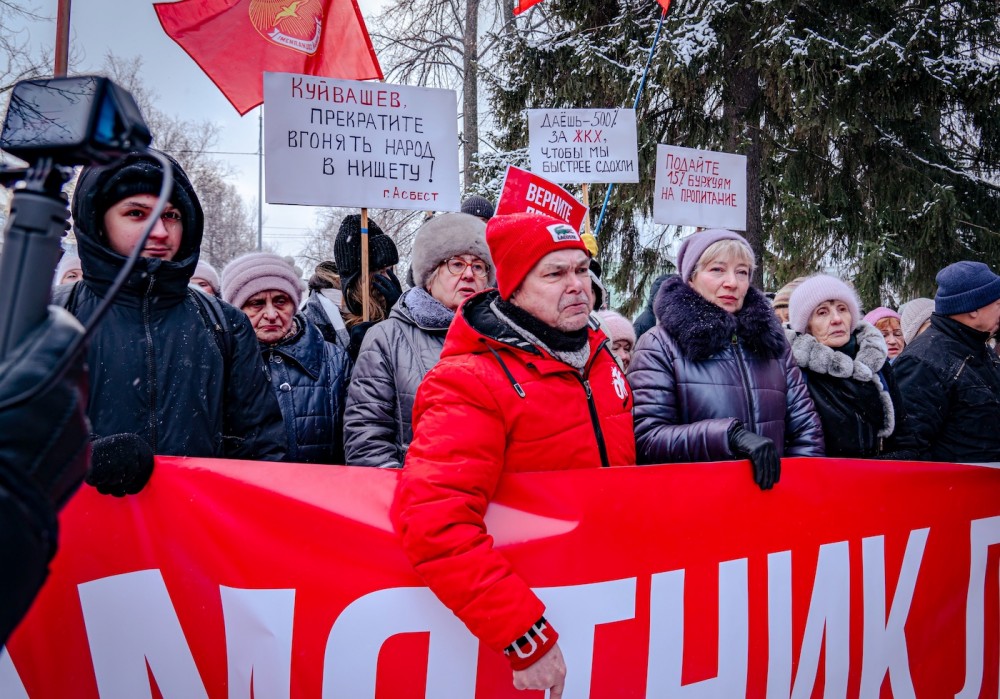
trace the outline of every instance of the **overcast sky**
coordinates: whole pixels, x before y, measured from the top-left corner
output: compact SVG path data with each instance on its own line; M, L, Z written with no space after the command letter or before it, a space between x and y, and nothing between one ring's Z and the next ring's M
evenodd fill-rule
M215 155L231 164L236 174L233 181L249 205L257 200L258 161L255 154L258 147L258 108L241 117L222 94L186 53L163 32L150 0L74 0L71 13L71 55L77 59L71 66L71 72L98 71L108 51L125 59L142 56L145 81L156 91L158 108L169 114L196 121L211 120L221 127L216 150L227 153L250 153L254 155ZM283 254L295 254L302 245L306 229L313 225L317 209L313 207L264 204L264 241L275 244ZM55 20L32 25L30 29L33 44L51 48L54 44ZM369 26L385 0L359 0L359 5ZM34 0L33 7L40 14L53 19L56 14L57 0Z

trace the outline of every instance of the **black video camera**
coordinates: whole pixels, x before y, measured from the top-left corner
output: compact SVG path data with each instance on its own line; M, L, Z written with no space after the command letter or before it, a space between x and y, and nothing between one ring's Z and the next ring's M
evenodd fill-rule
M21 81L13 89L0 136L0 148L28 162L28 168L0 167L0 184L16 187L4 238L3 254L0 258L0 361L29 333L45 319L51 296L51 279L60 255L60 241L66 229L69 213L62 187L72 176L73 165L108 165L133 151L149 148L151 135L132 96L107 78L94 76Z

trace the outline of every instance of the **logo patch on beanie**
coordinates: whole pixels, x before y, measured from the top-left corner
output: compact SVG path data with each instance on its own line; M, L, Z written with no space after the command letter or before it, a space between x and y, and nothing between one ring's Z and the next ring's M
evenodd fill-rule
M572 227L564 223L549 225L547 228L554 242L580 241L581 237Z

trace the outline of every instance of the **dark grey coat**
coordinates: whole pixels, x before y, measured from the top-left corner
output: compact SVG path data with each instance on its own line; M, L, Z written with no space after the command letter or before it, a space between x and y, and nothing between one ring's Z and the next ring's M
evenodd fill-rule
M749 430L771 438L783 456L824 456L822 427L800 370L795 364L779 323L765 297L755 289L749 289L742 308L735 316L707 301L678 277L665 280L654 304L659 323L639 339L627 374L635 400L634 418L638 464L723 460L735 458L728 444L727 432L737 418Z
M438 361L451 320L455 315L420 287L408 290L399 300L386 320L371 327L366 334L352 373L344 420L346 460L349 465L401 468L412 437L412 409L417 389L424 376Z

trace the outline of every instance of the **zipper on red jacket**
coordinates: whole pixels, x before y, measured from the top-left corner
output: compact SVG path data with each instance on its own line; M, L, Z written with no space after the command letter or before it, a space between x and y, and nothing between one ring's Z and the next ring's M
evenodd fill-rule
M589 380L581 376L578 376L585 390L589 410L599 451L601 462L601 466L606 468L610 466L605 442L597 411L596 405L593 400L593 396L591 386Z
M605 441L591 387L589 380L589 374L601 350L606 350L617 367L616 361L608 346L608 341L604 340L590 358L584 369L584 374L580 376L573 372L580 379L585 391L590 415L596 438L601 460L601 466L607 468L610 464Z
M153 340L150 327L150 316L149 301L155 280L155 273L149 277L149 285L143 297L142 314L144 330L147 344L146 355L147 374L149 390L149 411L150 447L155 455L157 447L157 433L156 414L157 388L155 372L155 359L153 355Z
M748 411L748 430L753 432L757 431L754 418L754 412L752 402L749 377L740 351L740 347L737 335L734 333L732 340L732 344L743 381Z

